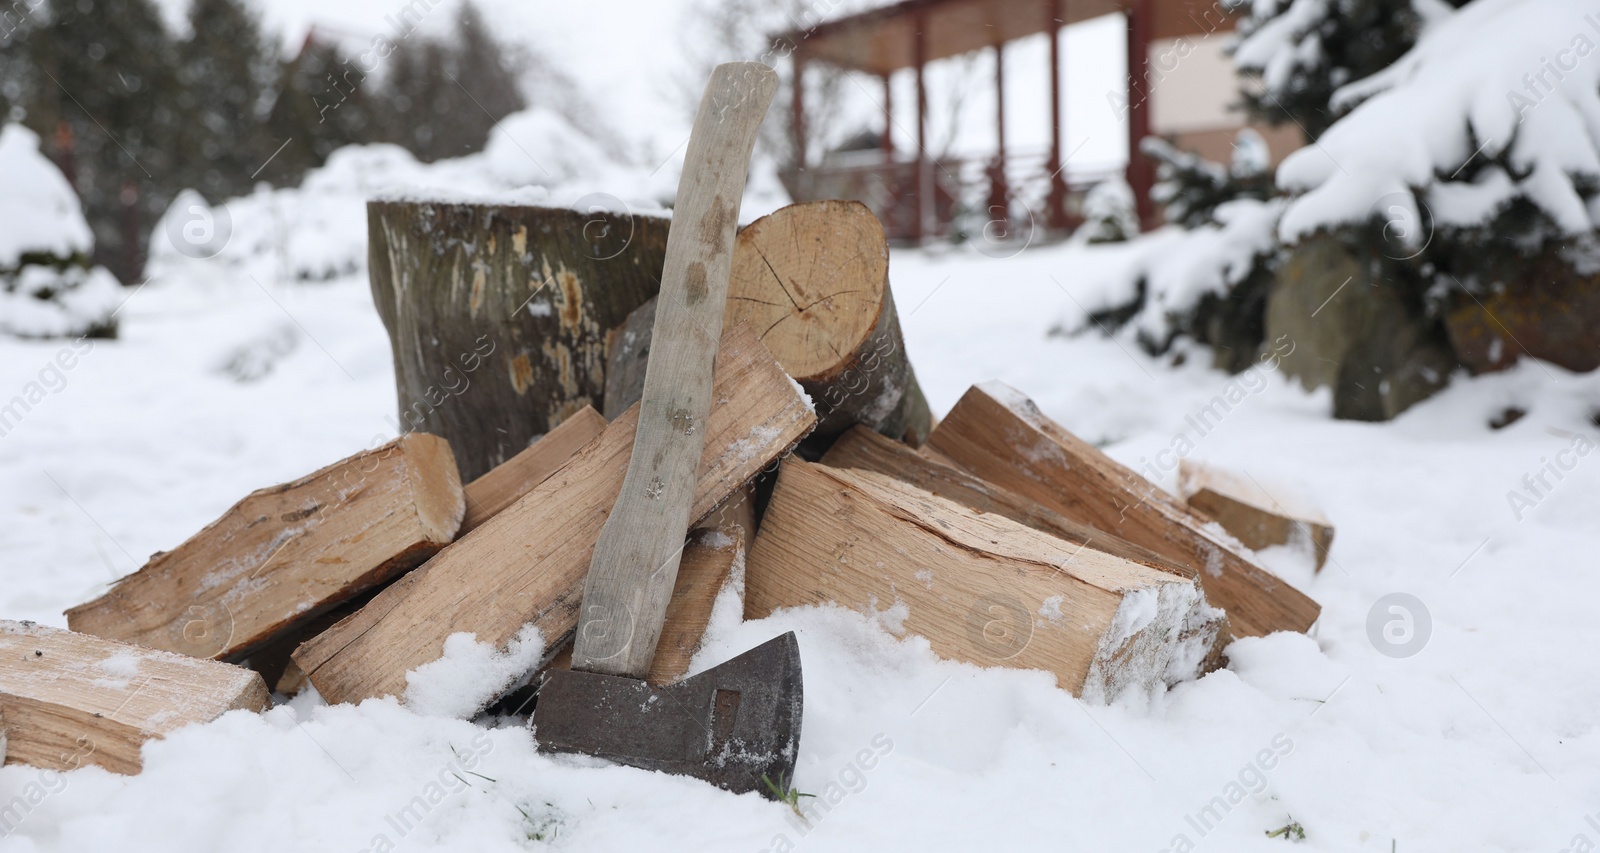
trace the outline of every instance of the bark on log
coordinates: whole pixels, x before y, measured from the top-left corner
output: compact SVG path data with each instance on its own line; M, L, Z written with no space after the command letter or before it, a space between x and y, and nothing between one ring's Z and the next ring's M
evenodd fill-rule
M655 320L657 299L652 298L630 314L623 324L613 331L608 341L605 396L602 411L608 421L616 418L641 399Z
M599 531L623 484L638 407L611 424L562 468L528 494L379 595L361 611L299 647L292 657L329 703L354 702L380 695L404 696L407 672L442 657L445 638L457 632L473 632L479 641L504 649L526 624L534 624L545 639L547 656L575 630L585 579ZM716 362L715 406L709 414L692 518L703 517L803 436L814 423L814 415L749 329L741 326L725 332Z
M160 651L24 622L0 621L0 710L7 728L5 761L64 772L90 763L117 773L134 774L140 771L142 743L189 724L207 722L233 709L264 710L269 703L266 687L258 673L233 665Z
M575 210L415 201L375 201L368 204L370 281L375 303L391 339L399 400L397 430L430 432L451 441L463 481L474 480L511 457L585 405L599 405L603 398L607 333L658 291L667 234L666 219L630 214L584 213Z
M1210 520L1193 514L1167 493L1045 417L1031 400L1003 383L992 382L970 388L930 437L930 448L976 476L1011 490L1072 520L1114 534L1201 572L1210 602L1226 611L1235 636L1259 636L1281 630L1304 632L1320 615L1319 605L1292 586L1247 560L1206 528Z
M817 407L819 424L808 445L824 443L858 422L911 445L921 445L930 430L930 412L907 356L888 280L888 246L882 225L864 205L853 201L824 201L790 205L756 221L741 231L736 246L726 320L748 322L790 375L800 382Z
M792 459L785 461L750 557L747 572L747 614L758 619L778 608L831 602L868 613L889 609L905 630L922 635L940 656L982 665L1042 669L1055 673L1062 688L1092 701L1110 701L1128 689L1147 690L1197 675L1212 638L1185 632L1185 626L1209 609L1193 580L1067 543L993 514L981 514L887 476L865 471L836 469Z

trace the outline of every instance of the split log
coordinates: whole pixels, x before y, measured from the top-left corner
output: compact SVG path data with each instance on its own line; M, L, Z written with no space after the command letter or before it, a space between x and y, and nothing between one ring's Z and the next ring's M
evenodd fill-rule
M464 514L463 492L448 442L429 434L407 434L371 451L359 453L298 480L252 493L207 527L171 551L158 553L142 569L117 581L107 594L65 612L74 631L204 658L239 660L278 636L302 626L320 614L419 565L454 539Z
M1019 495L984 481L960 469L936 461L905 445L859 426L843 434L822 458L822 463L837 468L860 469L886 475L980 513L992 513L1074 544L1194 580L1203 591L1203 581L1195 570L1172 561L1148 549L1067 518ZM1232 638L1224 612L1211 607L1207 618L1196 618L1191 625L1191 634L1213 638L1201 672L1208 672L1223 666L1222 651Z
M473 632L479 642L505 648L526 623L538 628L549 650L558 649L574 631L585 578L599 530L618 495L629 460L638 407L618 419L544 483L375 598L358 613L298 648L293 658L329 703L352 702L375 696L404 696L407 672L441 657L445 638L456 632ZM814 413L748 327L738 326L723 333L715 368L716 382L691 517L700 519L794 444L814 425Z
M463 536L506 508L546 479L604 429L605 421L592 407L585 407L523 451L463 488L466 510L457 538ZM379 590L373 589L339 605L291 631L284 632L251 653L244 664L260 673L274 692L292 696L304 688L306 677L290 657L300 644L325 631L366 604Z
M1252 478L1241 477L1230 472L1182 459L1179 468L1179 490L1191 508L1214 520L1244 545L1253 550L1292 544L1312 551L1318 572L1323 567L1334 535L1334 528L1318 508L1302 499L1291 490L1276 487L1270 493Z
M524 450L464 487L466 510L458 537L476 528L526 494L556 471L581 448L600 434L607 422L593 407L585 406Z
M90 763L117 773L136 774L141 768L140 747L144 742L190 724L208 722L231 710L264 711L269 701L261 676L242 667L126 644L25 622L0 621L0 709L7 731L5 760L63 772Z
M1281 630L1305 632L1317 619L1321 609L1313 600L1234 551L1206 526L1211 522L1194 514L1157 487L1044 416L1030 399L1000 382L970 388L930 436L929 445L937 453L984 480L1010 490L1072 520L1118 536L1186 566L1201 570L1210 603L1225 610L1235 636L1258 636Z
M1089 549L1079 548L998 515L982 514L887 476L866 471L835 469L791 459L785 461L751 554L747 571L747 615L760 618L781 607L828 603L882 615L885 621L926 638L937 655L981 665L1042 669L1056 674L1060 687L1093 701L1109 701L1129 689L1146 690L1196 676L1213 639L1184 629L1210 609L1193 580Z
M375 303L391 338L399 398L399 431L424 431L450 440L464 482L479 478L586 405L598 405L603 397L606 334L658 291L668 227L666 218L545 208L393 200L368 203L370 280Z
M748 526L735 523L716 526L702 525L688 534L658 645L646 681L657 686L677 682L688 673L693 655L698 651L718 599L731 588L739 598L741 611L746 556L752 532ZM572 647L569 642L551 662L548 669L571 669ZM740 500L739 505L749 507L748 501Z
M860 427L855 427L840 437L823 457L822 463L831 467L867 470L892 477L981 513L992 513L1064 540L1185 577L1196 577L1195 572L1148 549L1068 518L955 467L936 461L901 443Z
M914 445L921 445L930 430L930 412L907 356L888 280L888 246L881 222L860 202L832 200L789 205L742 229L736 242L726 321L748 321L790 375L802 385L817 407L819 421L813 442L825 442L857 422Z

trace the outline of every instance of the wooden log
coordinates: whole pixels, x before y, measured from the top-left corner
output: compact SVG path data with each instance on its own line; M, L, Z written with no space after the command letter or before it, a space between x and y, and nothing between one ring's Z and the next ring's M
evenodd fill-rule
M258 673L233 665L121 643L26 622L0 621L0 709L7 733L6 763L23 763L59 772L91 763L116 773L135 774L141 769L140 747L144 742L190 724L208 722L231 710L261 711L269 705L266 687Z
M646 680L653 684L668 684L678 680L688 673L693 655L698 651L718 599L731 583L735 595L740 596L739 613L743 613L742 588L748 546L753 534L751 527L738 524L702 527L690 532L657 648ZM748 501L740 501L741 506L749 507Z
M668 227L666 218L633 214L587 213L566 209L392 200L368 204L370 280L375 303L392 342L399 401L399 431L426 431L449 439L464 481L475 480L586 405L598 405L603 398L606 334L658 291Z
M1295 588L1245 559L1208 528L1209 520L1199 517L1157 487L1045 417L1027 397L1000 382L971 387L930 436L929 447L972 474L1014 492L1072 520L1115 535L1202 572L1207 596L1212 604L1225 610L1235 636L1258 636L1280 630L1305 631L1317 620L1321 607Z
M822 458L821 462L831 467L867 470L892 477L981 513L993 513L1075 544L1084 546L1168 572L1192 578L1197 574L1192 568L1178 564L1152 551L1087 525L1076 522L1003 488L990 484L967 472L927 457L907 445L858 426L844 433Z
M464 495L447 441L431 435L409 433L370 451L361 452L295 481L251 493L207 527L171 551L156 554L142 569L117 581L105 595L66 611L69 626L75 631L205 658L236 660L324 612L419 565L454 539L464 514Z
M606 421L593 407L585 406L524 450L464 487L466 510L458 537L473 530L529 492L548 477L605 428Z
M933 460L906 445L859 426L841 435L821 460L831 467L866 470L886 475L981 513L992 513L1079 546L1192 579L1203 591L1203 580L1194 569L1174 562L1150 550L1116 536L1069 519L1015 493L986 482L962 470ZM1224 612L1212 607L1206 613L1197 615L1187 630L1189 635L1212 638L1201 672L1208 672L1224 665L1222 651L1233 638Z
M1320 510L1290 490L1276 487L1270 492L1252 478L1240 476L1218 468L1182 459L1179 466L1179 491L1190 508L1214 520L1244 545L1253 550L1291 544L1312 551L1318 572L1324 566L1334 535L1334 528Z
M749 322L782 365L801 384L817 406L819 421L813 442L825 442L857 422L914 445L921 445L931 428L929 409L907 356L888 279L888 248L883 226L860 202L831 200L790 205L752 223L740 232L736 243L727 320Z
M613 331L608 339L605 397L602 411L607 420L613 420L639 401L642 396L656 312L656 299L652 298L630 314L623 324Z
M747 615L760 618L781 607L830 603L885 616L890 623L926 638L937 655L980 665L1043 669L1055 673L1061 688L1093 701L1109 701L1127 690L1148 690L1196 675L1209 647L1208 637L1185 638L1185 625L1208 608L1192 579L1065 542L995 514L981 514L890 477L868 471L835 469L791 459L785 461L746 568Z
M521 452L463 488L466 510L457 538L478 527L541 483L605 428L605 419L591 407L586 406ZM298 646L361 608L378 590L372 589L331 609L291 631L282 632L264 645L251 652L244 664L260 673L273 692L293 696L308 683L304 674L290 657Z
M655 685L671 684L687 674L693 656L700 646L717 600L732 585L742 604L742 587L750 533L746 527L734 524L721 526L701 526L689 532L661 635L646 681ZM568 642L548 665L548 669L571 669L572 647Z
M457 632L474 632L478 641L504 648L528 622L540 629L548 651L559 648L575 627L585 577L599 531L620 490L630 454L638 408L620 418L540 486L386 590L356 614L298 648L293 658L329 703L350 702L381 695L404 696L407 672L441 657L445 637ZM716 385L697 482L693 517L699 519L800 439L814 423L814 414L748 327L735 327L724 333L715 367Z

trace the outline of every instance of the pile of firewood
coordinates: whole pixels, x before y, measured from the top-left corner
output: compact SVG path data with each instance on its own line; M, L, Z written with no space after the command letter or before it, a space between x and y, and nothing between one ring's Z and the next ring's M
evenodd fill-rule
M59 769L85 762L136 773L142 741L237 708L258 709L311 683L330 704L407 693L407 674L442 657L446 638L461 631L502 649L534 625L546 643L540 668L566 665L591 551L620 490L632 446L667 224L647 217L528 208L390 201L370 205L372 291L394 345L402 437L245 498L201 532L66 614L71 631L0 622L0 707L10 760ZM1069 692L1095 701L1192 678L1218 665L1229 638L1309 629L1319 605L1262 568L1199 505L1255 548L1304 538L1325 552L1332 529L1319 519L1293 516L1195 469L1192 505L1182 503L1042 415L1027 397L997 382L974 387L935 426L906 355L888 281L888 251L881 226L860 204L828 202L788 207L740 231L693 516L650 681L667 684L685 675L720 593L743 591L747 619L786 607L830 603L878 615L895 630L924 636L939 655L976 664L1049 670ZM538 671L477 696L479 710L532 680Z

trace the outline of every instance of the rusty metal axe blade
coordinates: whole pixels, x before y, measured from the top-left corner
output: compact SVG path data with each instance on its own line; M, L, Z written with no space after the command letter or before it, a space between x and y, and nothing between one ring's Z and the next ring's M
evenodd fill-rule
M544 751L590 754L632 766L695 777L735 793L755 791L774 799L775 793L765 780L778 787L791 781L800 741L803 689L798 644L792 631L704 672L674 684L658 687L631 678L569 670L551 670L545 677L534 713L535 739Z

